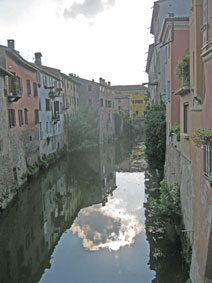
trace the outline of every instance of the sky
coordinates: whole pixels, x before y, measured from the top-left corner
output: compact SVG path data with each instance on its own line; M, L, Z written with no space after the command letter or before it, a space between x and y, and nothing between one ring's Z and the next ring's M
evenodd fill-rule
M34 63L34 52L42 52L42 64L59 69L66 74L73 73L82 78L98 81L100 76L114 85L137 84L141 84L147 81L147 76L145 69L147 57L148 45L153 42L153 38L150 32L150 28L152 12L153 0L0 0L0 45L7 45L7 39L15 39L15 47L26 60Z

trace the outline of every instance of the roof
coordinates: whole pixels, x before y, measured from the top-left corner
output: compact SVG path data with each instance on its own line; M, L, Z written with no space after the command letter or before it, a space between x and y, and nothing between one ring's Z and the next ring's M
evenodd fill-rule
M189 17L168 17L163 20L162 28L161 29L159 39L160 37L160 42L163 42L164 38L165 38L167 33L167 28L169 24L170 27L174 24L174 29L176 29L176 24L173 23L179 22L177 23L180 23L177 27L178 30L182 30L189 29Z
M115 86L112 86L113 89L119 91L138 91L142 90L145 91L148 89L145 86L141 85L119 85Z
M73 79L73 76L72 78L69 74L69 76L64 73L61 72L60 74L62 78L64 78L73 82L76 84L80 85L80 83Z
M122 95L118 94L114 94L114 99L131 99L131 95L129 94L120 94Z
M52 72L48 71L48 69L52 69L52 68L44 66L40 65L42 66L38 66L34 63L32 63L35 68L41 72L43 72L49 76L51 76L58 80L60 80L59 76Z
M105 83L102 84L98 82L95 82L93 79L92 81L87 79L81 78L77 76L72 76L72 77L74 81L84 83L82 82L89 84L94 84L98 86L100 85L102 86L111 88L111 85L109 85Z
M151 64L152 56L154 48L154 42L153 44L149 45L148 55L147 59L146 72L147 73L149 73L150 66Z
M0 76L13 76L13 74L9 72L4 68L1 66L0 67Z
M31 70L36 71L36 69L33 64L25 60L19 53L19 52L6 46L0 45L0 49L3 49L8 56L15 61L19 63L17 64L25 65L23 66Z

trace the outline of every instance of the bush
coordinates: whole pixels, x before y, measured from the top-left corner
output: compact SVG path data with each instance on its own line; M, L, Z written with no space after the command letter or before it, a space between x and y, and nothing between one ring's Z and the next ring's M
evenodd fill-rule
M185 55L182 59L182 60L176 67L176 74L178 78L181 82L183 84L188 83L190 81L190 77L189 62L189 55Z
M159 189L160 195L158 199L152 199L150 203L150 207L151 209L152 215L162 217L170 218L177 221L181 219L181 215L180 194L180 189L178 184L169 185L166 181L164 180L160 182L160 187Z
M173 136L172 135L174 132L177 136L177 141L180 141L180 124L178 124L174 126L170 129L169 136Z
M165 104L161 103L147 108L145 118L145 127L144 129L145 135L146 157L150 167L153 169L157 169L161 172L164 168L165 159L166 139L166 129L165 108Z

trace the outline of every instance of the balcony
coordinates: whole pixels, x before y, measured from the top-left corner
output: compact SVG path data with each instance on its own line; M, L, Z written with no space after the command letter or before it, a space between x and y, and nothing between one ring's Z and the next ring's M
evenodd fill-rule
M179 88L176 90L175 90L174 94L177 95L183 96L190 93L190 84L188 81L188 83L183 85Z
M57 112L53 114L52 119L52 123L55 124L59 121L60 121L60 114Z
M10 102L10 103L18 101L20 99L23 92L22 83L22 79L18 76L11 76L13 77L9 77L9 89L8 102Z
M8 96L8 102L10 102L10 103L18 101L21 97L21 95L17 93L14 93L10 92Z
M50 89L49 93L48 93L50 98L54 99L54 98L62 96L61 95L61 91L62 89L61 88L49 87L47 88Z

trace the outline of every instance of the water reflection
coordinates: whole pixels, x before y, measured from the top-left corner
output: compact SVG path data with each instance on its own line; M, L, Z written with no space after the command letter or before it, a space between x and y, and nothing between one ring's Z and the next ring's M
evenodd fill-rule
M143 204L145 200L144 187L144 173L139 162L140 156L140 149L133 149L133 144L129 141L72 154L32 181L29 186L19 192L16 198L9 208L0 215L0 282L9 283L32 283L43 282L47 283L70 282L78 283L87 282L112 282L116 283L141 282L153 282L164 283L170 281L163 281L165 277L159 274L166 271L166 267L161 267L160 263L165 253L161 249L161 245L167 245L157 237L154 243L155 235L153 229L155 224L144 212ZM152 269L157 271L156 277ZM150 249L146 238L150 243ZM169 258L169 262L173 261Z
M136 235L138 235L143 229L141 224L135 215L129 214L122 202L118 199L110 197L106 206L103 207L99 205L94 206L84 209L79 213L78 217L75 221L71 228L74 233L78 233L78 236L83 239L83 247L91 251L96 251L102 248L108 248L109 250L118 251L122 247L131 245L134 243Z
M111 146L98 148L97 150L91 150L87 152L74 154L59 163L31 182L29 186L19 192L16 198L7 210L3 212L0 216L0 282L8 283L27 282L38 282L45 268L50 268L50 259L54 249L64 231L70 227L81 208L88 207L94 204L103 203L107 201L108 194L114 190L116 185L115 172L115 148L112 144ZM119 146L123 155L126 153L125 148L129 149L125 142Z

